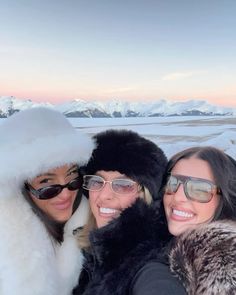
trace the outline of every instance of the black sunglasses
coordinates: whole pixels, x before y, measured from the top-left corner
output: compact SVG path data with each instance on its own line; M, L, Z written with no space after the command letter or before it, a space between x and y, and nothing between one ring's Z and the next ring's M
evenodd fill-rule
M181 183L182 184L183 184L184 193L188 199L202 203L206 203L210 202L213 196L217 194L221 194L221 190L212 182L208 180L200 178L198 178L187 176L174 174L169 176L165 189L165 193L168 194L172 194L176 193Z
M71 191L77 190L78 189L82 187L82 179L81 177L77 177L66 184L64 185L57 184L41 188L37 190L32 187L29 183L25 183L25 189L31 193L37 198L43 200L47 200L55 197L62 192L63 189L66 188Z

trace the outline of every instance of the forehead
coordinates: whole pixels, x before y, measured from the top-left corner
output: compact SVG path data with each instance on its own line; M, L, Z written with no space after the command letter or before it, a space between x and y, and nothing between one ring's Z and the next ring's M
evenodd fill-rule
M214 179L212 171L210 165L205 161L201 159L194 158L190 158L188 159L182 159L177 162L173 168L171 172L177 174L189 176L206 179L213 181Z
M34 178L36 178L49 175L61 175L66 174L71 171L78 168L79 167L75 164L68 164L55 168L51 169L43 173L42 173L36 177Z
M108 171L100 170L96 172L96 175L98 175L106 179L107 180L113 179L116 178L122 178L127 177L123 174L122 174L118 171Z

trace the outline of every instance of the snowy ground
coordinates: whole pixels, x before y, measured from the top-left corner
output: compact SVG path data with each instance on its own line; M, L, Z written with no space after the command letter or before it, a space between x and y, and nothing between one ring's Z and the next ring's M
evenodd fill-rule
M180 117L135 118L101 118L97 119L93 118L70 118L71 123L77 128L86 133L92 135L100 131L112 128L115 129L130 129L139 133L157 143L165 152L168 157L177 152L187 147L198 145L212 145L222 149L235 158L236 158L236 117L198 117L185 117Z
M236 159L236 116L215 116L211 117L201 116L179 116L175 117L158 117L136 118L69 118L69 119L74 127L90 135L94 135L96 133L110 128L117 129L130 129L137 132L150 139L160 146L165 152L168 157L185 148L198 145L212 145L223 150ZM0 125L4 119L0 119Z

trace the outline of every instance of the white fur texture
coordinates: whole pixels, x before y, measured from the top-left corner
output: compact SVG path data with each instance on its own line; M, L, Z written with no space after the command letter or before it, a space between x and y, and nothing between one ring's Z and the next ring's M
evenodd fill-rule
M59 274L56 265L54 246L47 233L45 228L24 200L22 195L18 195L17 198L7 198L9 199L0 198L0 234L1 238L0 247L0 285L1 295L41 295L45 294L52 295L60 294L60 287Z
M23 182L30 178L33 178L39 174L45 172L50 169L71 163L77 163L81 165L85 164L88 160L94 147L93 139L84 134L77 131L61 113L47 108L35 108L30 110L22 111L13 115L6 120L0 126L0 136L1 140L0 145L0 183L5 184L7 180L11 181L11 187L16 185L18 187L22 186Z
M60 248L58 248L57 255L57 259L60 273L62 277L65 287L64 294L71 294L71 290L75 287L78 282L79 275L81 271L83 262L83 256L81 252L78 248L78 242L76 238L73 234L73 230L84 225L87 221L88 217L88 203L87 198L83 197L79 206L79 207L65 226L64 235L64 241Z
M47 233L44 226L32 211L28 204L24 201L22 195L18 195L17 198L0 198L0 234L1 238L0 247L0 295L68 295L77 282L82 265L82 255L79 249L75 238L72 233L72 229L83 225L86 220L88 206L85 197L73 217L73 227L68 221L67 230L65 234L65 239L61 246L54 245Z
M86 199L82 201L81 205L72 220L66 226L65 242L61 246L55 245L46 230L44 225L34 213L21 192L24 181L50 169L71 163L77 163L81 165L88 161L94 146L92 139L85 135L76 131L62 113L45 108L35 108L30 110L22 111L10 117L1 124L0 129L0 235L0 295L68 295L78 277L82 262L82 256L77 246L76 241L72 234L73 229L84 224L87 212Z

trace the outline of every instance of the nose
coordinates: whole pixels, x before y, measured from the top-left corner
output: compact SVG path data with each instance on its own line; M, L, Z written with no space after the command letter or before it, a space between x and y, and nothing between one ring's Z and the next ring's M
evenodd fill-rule
M77 192L77 190L75 191L70 191L66 186L65 189L64 187L60 193L59 193L58 197L61 199L66 199L70 197L71 195L72 194L76 192Z
M108 200L113 199L113 198L115 194L111 188L111 186L109 182L106 182L104 186L99 192L99 198L104 200Z
M184 191L184 187L182 183L181 183L178 188L176 192L173 195L173 199L174 197L175 201L181 202L185 202L189 199L187 199Z

